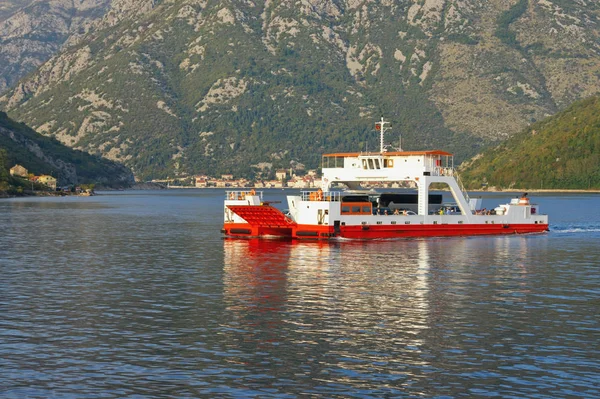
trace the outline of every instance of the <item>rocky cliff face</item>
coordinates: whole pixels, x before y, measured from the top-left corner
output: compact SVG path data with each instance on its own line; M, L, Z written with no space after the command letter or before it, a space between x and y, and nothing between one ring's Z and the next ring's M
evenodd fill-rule
M70 146L127 163L141 177L222 171L252 173L251 165L267 162L284 167L294 161L317 167L321 151L376 149L377 138L370 123L382 114L393 120L406 148L441 147L455 152L461 159L475 154L483 144L501 140L539 119L556 112L575 100L595 93L600 85L600 6L596 1L530 0L433 0L405 1L373 0L234 1L172 0L157 3L147 0L117 0L82 36L76 36L54 57L0 98L0 106L46 135L52 136Z
M66 0L25 0L10 2L6 1L0 4L0 93L12 86L21 78L37 68L65 46L74 45L88 32L92 29L110 26L112 21L117 21L131 11L123 4L128 2L114 0L82 0L78 1ZM139 11L136 5L135 10Z
M0 21L3 21L8 18L18 10L30 4L32 0L0 0Z

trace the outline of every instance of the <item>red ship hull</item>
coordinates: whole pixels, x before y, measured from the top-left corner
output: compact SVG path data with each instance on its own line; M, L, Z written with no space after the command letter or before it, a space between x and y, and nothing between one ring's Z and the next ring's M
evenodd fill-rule
M479 224L465 225L422 225L400 226L383 226L379 225L363 226L341 226L337 233L332 226L297 225L293 227L278 227L252 226L248 224L238 223L240 224L227 224L224 228L223 234L232 237L256 237L269 236L286 237L296 239L330 239L336 237L354 239L378 239L401 238L428 237L457 236L502 235L537 233L548 231L548 224L535 224L483 225Z
M270 206L228 206L231 210L243 217L249 223L225 223L223 230L224 234L231 237L258 237L269 236L286 237L296 239L330 239L335 237L355 239L375 239L421 237L453 236L500 235L540 233L548 231L548 224L537 223L525 224L421 224L387 225L342 225L338 226L324 225L312 225L298 224L288 218L277 209Z

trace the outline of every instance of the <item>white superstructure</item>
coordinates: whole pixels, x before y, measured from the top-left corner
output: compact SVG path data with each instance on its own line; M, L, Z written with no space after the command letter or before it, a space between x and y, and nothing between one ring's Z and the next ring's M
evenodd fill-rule
M453 164L453 155L443 151L386 151L383 139L387 123L382 119L376 126L380 133L380 152L340 153L324 154L322 160L322 186L319 190L288 196L289 215L284 215L271 207L266 208L256 204L259 200L257 196L242 199L233 192L225 203L225 232L233 236L237 232L254 235L283 235L295 238L325 237L374 238L447 235L496 234L510 234L547 231L549 216L540 214L538 205L530 203L527 194L489 210L481 209L481 199L470 199L461 184ZM415 188L416 192L397 192L381 193L365 190L368 185L385 185L389 183L396 183ZM433 183L436 190L449 190L454 200L454 204L443 204L441 194L429 194ZM339 191L333 187L344 185L351 191Z

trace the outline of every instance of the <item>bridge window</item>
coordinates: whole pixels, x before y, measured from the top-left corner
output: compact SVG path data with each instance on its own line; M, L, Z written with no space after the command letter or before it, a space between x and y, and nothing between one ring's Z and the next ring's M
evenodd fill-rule
M343 168L344 166L344 159L346 159L342 156L324 156L322 159L322 167L325 168Z
M393 166L393 162L392 160L388 160L377 158L365 158L367 159L362 159L362 168L366 170L378 170L382 168L392 167Z

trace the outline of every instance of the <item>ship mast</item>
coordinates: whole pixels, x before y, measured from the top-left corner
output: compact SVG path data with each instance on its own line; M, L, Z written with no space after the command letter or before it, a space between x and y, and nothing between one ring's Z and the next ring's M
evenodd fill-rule
M382 117L380 122L376 122L375 126L377 131L378 129L380 132L380 153L382 153L386 151L384 141L384 136L385 132L391 129L391 123L389 122L384 121L383 117ZM385 124L390 124L390 126L386 127Z

